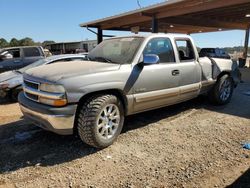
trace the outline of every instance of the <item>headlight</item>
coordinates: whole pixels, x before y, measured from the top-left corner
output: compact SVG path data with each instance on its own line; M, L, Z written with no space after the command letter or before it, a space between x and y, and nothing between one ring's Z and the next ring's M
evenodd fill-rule
M67 104L66 93L65 88L61 85L52 84L48 84L44 83L46 84L41 84L39 88L41 90L39 91L47 92L48 94L48 96L39 96L39 102L49 105L58 107L63 106L65 106ZM63 94L64 97L60 98L51 98L49 94L50 93L53 95Z
M65 93L65 90L63 86L61 85L46 84L41 84L40 86L40 90L43 91L51 93Z

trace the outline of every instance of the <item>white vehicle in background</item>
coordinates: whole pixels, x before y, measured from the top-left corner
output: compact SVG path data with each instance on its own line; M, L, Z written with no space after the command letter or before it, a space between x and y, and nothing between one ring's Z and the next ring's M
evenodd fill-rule
M51 56L47 58L43 59L41 59L27 66L20 69L6 72L0 74L0 98L7 98L7 97L15 101L17 100L18 92L22 91L23 77L23 73L27 70L31 68L43 65L51 64L54 63L76 61L82 61L87 59L86 55L76 54L66 54L64 55L59 55Z

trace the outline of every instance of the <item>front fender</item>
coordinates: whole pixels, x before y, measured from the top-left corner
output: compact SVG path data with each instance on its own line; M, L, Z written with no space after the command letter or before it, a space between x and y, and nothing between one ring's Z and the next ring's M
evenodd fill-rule
M90 93L91 93L108 90L118 90L122 92L124 88L124 83L122 82L107 82L103 83L97 83L89 85L84 86L78 89L77 92L68 92L67 94L68 102L71 103L78 103L82 97Z

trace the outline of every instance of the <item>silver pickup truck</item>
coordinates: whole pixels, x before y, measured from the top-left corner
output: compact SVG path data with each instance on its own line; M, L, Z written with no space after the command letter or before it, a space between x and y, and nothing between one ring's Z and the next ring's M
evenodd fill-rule
M237 68L231 60L227 59L206 58L208 57L199 58L197 50L191 37L187 35L167 34L153 34L149 36L135 36L112 38L104 41L88 54L88 60L83 63L64 63L42 66L28 70L24 76L24 92L19 95L19 101L21 109L25 117L33 121L36 125L53 132L64 135L77 133L85 143L95 147L103 148L112 144L121 132L123 125L125 116L166 106L182 102L196 97L202 94L208 94L208 97L214 104L221 105L228 103L232 96L233 90L239 81Z

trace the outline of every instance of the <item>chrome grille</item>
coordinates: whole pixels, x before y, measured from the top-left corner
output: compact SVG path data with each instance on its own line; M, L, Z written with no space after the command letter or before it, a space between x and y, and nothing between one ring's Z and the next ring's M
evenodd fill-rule
M38 101L39 99L37 95L34 95L26 92L25 94L27 98L32 99L30 100Z
M39 87L40 83L25 79L24 80L24 93L27 98L34 101L38 102L39 100L39 96L30 92L27 92L30 90L39 91Z
M38 91L40 83L35 82L28 80L24 80L24 84L28 87L29 87L33 89L37 89Z
M24 91L24 95L29 99L36 102L40 102L40 98L52 99L53 100L61 99L65 99L65 93L53 93L40 90L40 85L43 84L35 81L33 81L26 79L24 79L23 89Z

